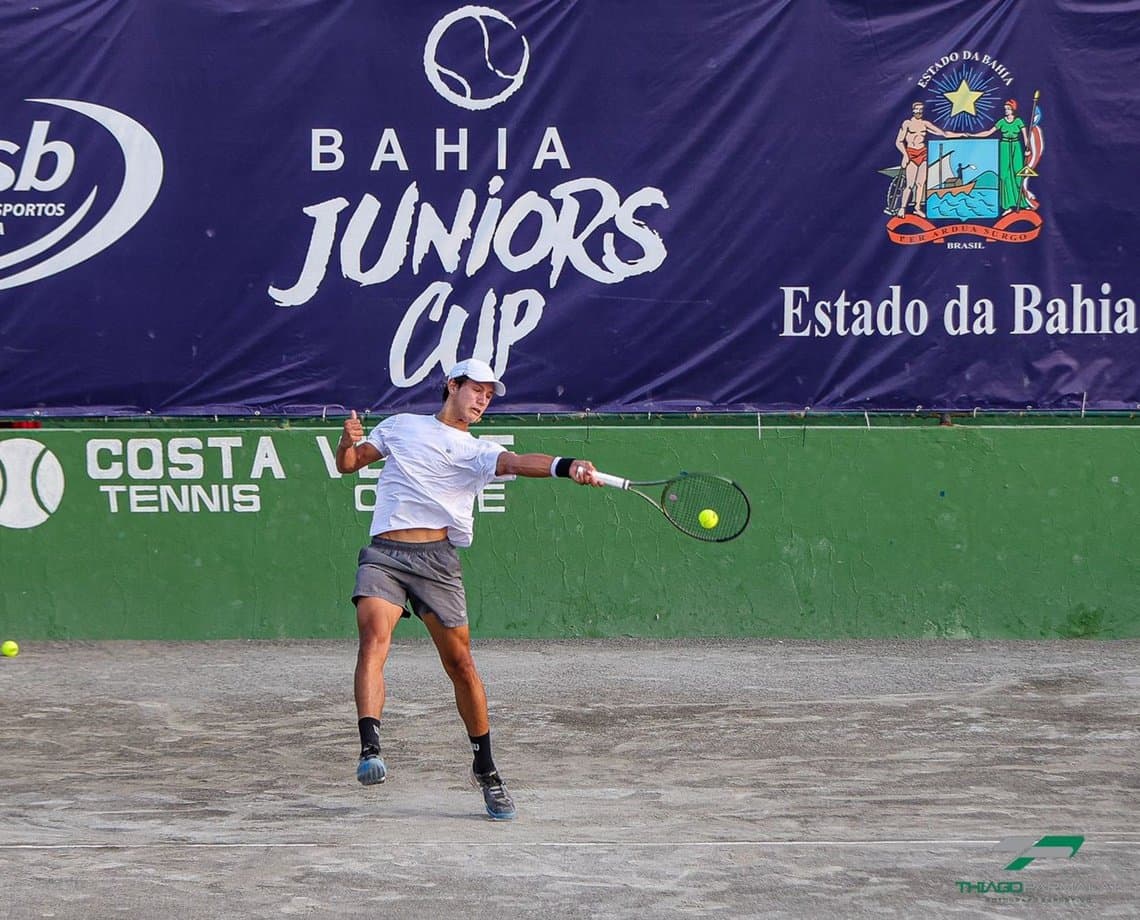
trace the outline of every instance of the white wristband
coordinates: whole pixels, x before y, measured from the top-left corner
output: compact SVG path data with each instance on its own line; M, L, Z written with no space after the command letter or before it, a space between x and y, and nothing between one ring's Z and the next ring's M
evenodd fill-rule
M555 456L552 461L550 468L550 476L553 477L557 476L555 471L556 466L562 458L557 456Z

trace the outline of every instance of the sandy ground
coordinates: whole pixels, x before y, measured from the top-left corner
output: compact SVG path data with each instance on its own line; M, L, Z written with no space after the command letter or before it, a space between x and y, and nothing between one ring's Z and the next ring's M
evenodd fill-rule
M356 647L349 642L69 643L30 645L15 659L0 659L1 915L11 918L512 917L553 918L802 917L806 918L1133 917L1140 915L1140 642L482 642L475 649L491 703L496 758L519 806L515 822L490 822L465 777L471 759L449 686L429 643L399 640L389 661L384 740L390 780L381 787L362 788L353 779L357 741L350 685ZM1074 856L1042 851L1020 872L1004 867L1046 835L1084 838Z

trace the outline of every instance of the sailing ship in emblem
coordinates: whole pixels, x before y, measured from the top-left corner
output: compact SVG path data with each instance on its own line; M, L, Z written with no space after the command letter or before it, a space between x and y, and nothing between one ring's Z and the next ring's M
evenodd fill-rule
M956 169L952 164L953 150L941 155L941 150L944 145L939 144L935 160L929 164L928 170L927 189L928 196L941 196L949 194L970 194L975 186L977 180L964 181L964 172L968 169L977 169L973 164L963 165L960 161Z

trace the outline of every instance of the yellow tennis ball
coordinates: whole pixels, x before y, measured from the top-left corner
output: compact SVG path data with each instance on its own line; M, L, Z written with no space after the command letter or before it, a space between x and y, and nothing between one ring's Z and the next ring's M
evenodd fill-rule
M701 511L698 516L698 520L701 526L706 529L711 529L717 526L719 520L719 516L715 510L706 508Z
M19 647L18 643L12 640L6 640L0 647L0 652L6 657L15 657L19 652Z

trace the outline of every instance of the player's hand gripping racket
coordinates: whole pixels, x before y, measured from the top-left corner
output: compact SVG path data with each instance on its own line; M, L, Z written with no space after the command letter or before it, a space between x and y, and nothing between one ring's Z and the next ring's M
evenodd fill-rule
M724 542L736 538L745 530L750 518L750 503L742 489L729 479L713 474L683 472L668 480L633 481L594 470L594 479L604 485L636 493L659 509L672 524L687 535L707 542Z

